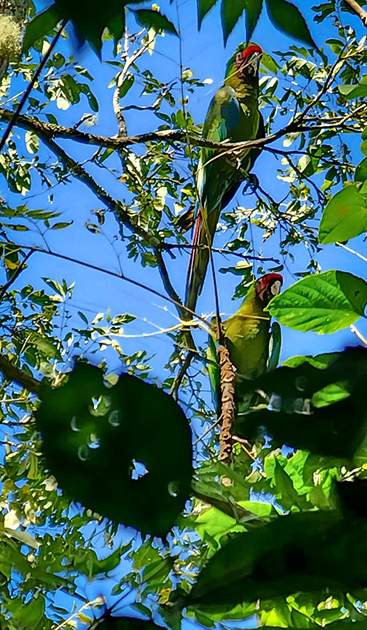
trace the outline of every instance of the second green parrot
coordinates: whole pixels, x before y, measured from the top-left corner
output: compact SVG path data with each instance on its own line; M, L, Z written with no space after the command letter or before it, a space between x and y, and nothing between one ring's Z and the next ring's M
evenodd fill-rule
M190 311L195 311L197 299L202 289L209 260L209 248L212 243L221 209L225 207L233 197L242 181L246 178L256 156L256 152L246 148L240 154L231 152L222 153L215 149L202 148L196 178L197 189L199 200L195 208L195 224L192 248L187 275L185 305ZM257 44L251 44L246 47L240 46L230 60L227 66L224 85L217 91L209 107L203 130L203 137L213 141L221 142L227 140L231 142L239 142L254 139L263 134L263 123L258 108L258 73L262 50Z
M239 385L242 381L251 380L261 376L265 371L276 367L279 358L280 342L276 346L271 354L270 349L271 332L270 327L270 314L264 310L272 298L279 293L283 282L283 277L277 273L269 273L259 278L249 289L238 311L222 323L223 334L225 343L228 349L230 359L236 370L236 380ZM208 357L210 361L208 369L215 399L220 391L219 374L219 368L215 364L217 360L216 345L210 336Z

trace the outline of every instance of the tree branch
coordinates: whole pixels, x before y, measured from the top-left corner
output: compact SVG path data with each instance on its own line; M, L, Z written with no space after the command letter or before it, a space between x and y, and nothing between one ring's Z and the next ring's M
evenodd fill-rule
M316 119L319 124L303 124L297 119L291 121L276 132L265 137L242 142L214 142L189 133L184 130L160 130L133 136L119 137L108 137L82 132L74 127L65 127L41 121L25 115L20 115L17 119L17 126L32 130L46 142L56 137L62 139L70 139L84 144L114 149L118 151L131 145L142 144L153 141L186 142L188 138L192 146L196 146L217 149L226 152L256 147L264 147L285 135L291 132L312 131L319 129L328 129L341 126L353 115L349 114L344 117L321 119ZM5 109L0 109L0 121L8 122L12 117L13 111Z
M344 0L347 5L351 8L351 10L355 12L361 20L364 26L367 26L367 12L355 1L357 0Z
M170 280L166 266L164 262L161 249L164 249L164 244L160 242L154 234L151 235L138 225L134 219L128 212L126 206L109 195L81 165L72 158L52 139L47 136L43 138L46 144L64 163L74 176L87 185L94 194L113 211L118 221L120 221L149 244L153 249L156 257L158 269L164 286L172 302L174 303L181 318L188 312L182 305L181 301Z
M68 18L64 18L48 48L41 62L37 68L21 99L17 108L13 113L8 125L0 141L0 152L1 152L10 134L13 127L16 123L17 119L27 100L33 88L41 73L53 50L60 36L68 21Z
M39 394L41 382L13 364L4 353L0 353L0 370L3 374L6 379L10 381L14 381L23 387L30 392L37 394Z

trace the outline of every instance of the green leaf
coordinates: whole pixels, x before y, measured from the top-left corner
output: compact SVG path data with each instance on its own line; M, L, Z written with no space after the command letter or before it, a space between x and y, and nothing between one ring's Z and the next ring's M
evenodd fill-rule
M236 523L235 519L213 507L202 511L195 521L195 530L203 540L208 536L219 542L221 538L229 533L239 532L243 531L243 526Z
M62 14L59 8L54 4L41 13L35 16L32 20L27 23L23 43L23 52L27 53L29 49L33 46L36 41L42 39L53 30L62 18Z
M70 222L58 222L52 225L51 228L53 230L57 230L66 228L73 224L73 221L68 221Z
M306 43L313 47L317 48L315 44L305 21L298 8L286 0L266 0L267 7L270 19L273 24L282 31L289 35Z
M270 524L252 531L234 536L210 559L200 574L196 583L184 603L189 606L230 606L243 601L270 600L300 592L315 593L322 597L322 592L343 592L364 589L367 583L366 575L364 569L367 558L367 544L365 534L365 520L361 518L352 519L342 518L339 512L330 510L322 510L314 512L280 517Z
M366 434L366 417L367 405L365 393L365 385L367 378L367 349L357 347L335 354L335 360L330 359L328 367L319 369L306 362L294 368L282 367L253 381L252 386L254 390L264 392L270 399L270 407L257 409L242 416L242 408L248 409L246 401L238 397L238 416L235 421L234 434L254 442L264 435L271 436L275 442L274 446L280 446L284 444L320 455L351 459L357 456ZM349 395L340 395L342 387ZM313 402L322 402L323 406L316 406ZM344 429L348 418L348 432Z
M29 331L28 342L35 346L35 347L47 357L56 359L61 360L61 355L59 350L50 339L34 331Z
M4 532L11 538L13 538L26 545L34 549L39 549L40 543L36 541L36 539L28 533L23 531L15 530L8 528L4 528Z
M202 21L205 16L212 8L215 4L216 4L217 0L197 0L198 21L198 25L199 31L201 27Z
M108 556L99 560L94 560L91 570L91 576L99 575L102 573L107 573L116 568L120 564L121 558L131 547L132 543L130 542L115 550L115 551Z
M269 351L269 356L267 364L267 371L271 371L275 369L279 362L280 353L281 349L281 329L278 323L274 322L271 327L271 333Z
M263 0L247 0L245 4L246 4L245 22L246 28L246 39L250 40L254 31L261 13L263 6ZM263 57L261 61L264 61Z
M306 362L315 367L319 369L325 369L338 358L339 354L337 353L327 353L314 356L309 355L301 356L295 356L288 359L282 363L283 366L290 367L294 368L299 366Z
M229 35L245 9L247 6L247 0L237 0L234 3L233 0L222 0L221 9L221 18L223 33L224 43L226 44Z
M367 157L360 162L356 168L354 178L355 182L363 182L367 180Z
M346 99L363 98L367 96L367 75L363 75L360 83L356 84L346 85L338 85L338 89L341 95L345 97Z
M324 210L319 227L318 241L322 244L327 244L345 241L367 231L367 196L360 194L357 185L351 185L346 187L334 195L327 204Z
M34 154L38 152L39 148L39 140L37 135L32 131L28 130L25 135L25 141L26 147L29 153Z
M55 476L61 487L70 497L115 522L133 526L145 533L160 536L165 536L182 510L190 492L191 470L191 434L186 418L177 403L160 389L128 374L123 374L115 386L108 388L103 384L103 371L84 363L78 363L65 386L53 390L45 385L40 395L42 402L36 416L37 424L43 436L43 446L48 468Z
M323 388L319 390L312 396L311 400L312 406L320 408L334 403L349 397L350 393L346 386L346 382L341 382L328 385Z
M288 510L295 506L299 506L300 502L300 498L294 487L292 480L276 458L275 461L275 468L274 473L275 489L283 507Z
M29 602L25 603L23 602L21 606L15 604L14 600L11 600L9 608L12 613L12 620L18 622L22 627L26 627L26 626L35 628L38 626L42 625L43 617L45 610L45 598L40 592L36 596L31 598ZM12 606L13 601L14 603L14 609Z
M89 91L88 90L87 95L88 102L92 110L92 111L97 112L99 111L99 107L97 99L91 91Z
M200 573L197 581L187 598L186 605L214 606L220 604L230 606L238 603L289 595L298 591L318 591L339 581L345 583L349 578L351 582L356 582L350 572L343 574L343 569L355 564L343 549L331 558L330 546L334 550L339 543L331 533L338 523L338 516L336 512L320 512L280 517L268 525L246 533L236 535L213 556ZM359 569L359 583L364 583L366 579ZM360 534L361 541L363 528L359 522ZM367 543L362 547L367 554ZM337 575L332 575L337 567Z
M133 10L134 13L138 21L141 25L149 28L153 28L157 31L161 31L168 32L173 34L178 35L178 33L173 23L165 16L158 11L150 9L140 9L138 10Z
M361 143L360 148L360 149L363 155L367 156L367 141L366 139Z
M360 317L364 315L364 311L367 301L367 284L364 280L346 272L331 270L323 273L305 277L271 300L267 308L271 315L277 318L281 324L303 332L310 331L326 334L338 331L353 323Z
M98 0L77 0L54 0L56 7L62 18L71 20L77 37L81 45L87 40L99 56L101 52L103 31L107 27L116 43L122 37L125 26L125 14L124 7L125 3L120 0L109 0L105 2L101 2ZM130 4L136 0L130 0Z
M134 76L130 73L124 80L119 90L119 94L120 98L123 98L128 92L133 85L134 83Z

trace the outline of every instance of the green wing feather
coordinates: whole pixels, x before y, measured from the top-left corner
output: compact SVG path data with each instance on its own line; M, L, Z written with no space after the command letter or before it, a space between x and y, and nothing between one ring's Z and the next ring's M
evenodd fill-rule
M212 400L214 408L218 411L220 404L220 367L218 362L217 345L215 341L210 334L208 337L208 346L206 355L208 360L207 365L207 369L211 386Z
M278 322L273 322L271 329L271 334L269 348L269 356L267 364L267 371L271 371L275 369L278 365L279 361L281 346L281 328Z

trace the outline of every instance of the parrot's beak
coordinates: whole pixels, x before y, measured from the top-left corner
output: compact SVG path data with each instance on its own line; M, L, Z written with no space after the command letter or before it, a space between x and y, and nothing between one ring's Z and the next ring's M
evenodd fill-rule
M261 58L262 54L259 52L254 52L251 57L251 59L249 63L249 65L251 69L254 74L258 72Z
M280 293L282 282L281 284L280 280L277 280L271 285L270 290L273 296L275 296L279 294Z

